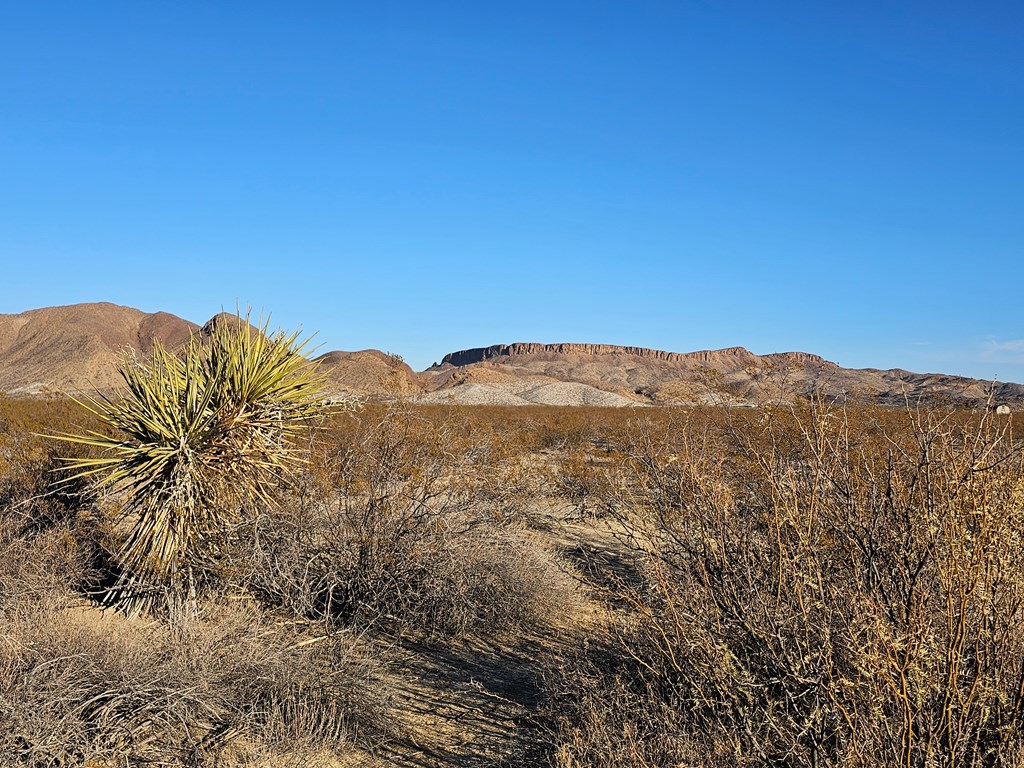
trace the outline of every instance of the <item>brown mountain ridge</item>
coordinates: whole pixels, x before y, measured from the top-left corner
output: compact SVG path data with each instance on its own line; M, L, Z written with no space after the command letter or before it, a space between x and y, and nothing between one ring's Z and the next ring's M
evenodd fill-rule
M832 399L868 401L897 406L923 401L949 401L975 406L989 401L1018 408L1024 405L1024 385L986 382L959 376L912 373L904 370L847 369L810 352L788 352L758 355L742 347L680 353L629 346L598 344L554 344L518 343L452 352L422 374L436 389L455 388L500 374L506 378L582 383L645 404L683 404L713 403L751 407L767 402L788 402L816 391ZM490 384L499 389L508 385Z
M742 347L682 353L618 345L514 343L452 352L423 373L415 373L399 356L372 349L351 352L331 351L314 358L325 370L330 392L373 397L404 396L427 403L597 405L609 406L712 403L745 406L798 399L815 390L835 399L856 399L896 406L920 400L946 400L973 406L991 400L1015 408L1024 407L1024 385L989 382L940 374L918 374L902 370L848 369L810 353L791 352L757 355ZM229 312L216 315L203 326L165 312L150 313L109 303L91 303L31 310L18 314L0 314L0 392L23 395L110 389L120 382L114 366L121 351L130 350L144 357L151 351L154 339L173 349L220 322L238 322Z
M203 326L165 312L147 313L138 309L104 302L34 309L18 314L0 314L0 392L16 396L108 390L122 383L115 366L123 351L132 351L144 357L151 352L155 339L170 349L176 349L197 333L207 335L219 324L241 322L236 314L222 312L214 315ZM329 352L315 359L327 367L328 387L332 393L355 394L372 397L393 394L417 394L422 388L416 374L396 357L376 350L358 352Z
M17 314L0 314L0 390L15 395L111 388L120 381L114 365L121 350L132 350L142 355L149 354L155 338L171 349L184 343L200 326L165 312L147 313L133 308L107 303L94 303L36 309Z

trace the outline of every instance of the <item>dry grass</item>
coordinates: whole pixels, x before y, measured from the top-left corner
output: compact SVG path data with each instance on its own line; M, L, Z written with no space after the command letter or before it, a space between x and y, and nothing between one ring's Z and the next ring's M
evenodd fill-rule
M657 425L641 424L624 450L623 477L611 505L628 532L643 576L635 583L614 582L614 592L627 606L593 650L579 658L556 698L567 710L553 760L559 766L745 765L872 766L1017 766L1024 757L1020 740L1024 669L1024 505L1021 449L1004 422L932 410L855 416L816 405L808 411L712 420L693 416L664 434Z
M477 638L531 638L560 660L545 670L520 667L515 674L533 685L546 673L545 704L517 697L518 707L534 707L530 736L553 768L668 766L1012 766L1024 764L1020 735L1024 721L1024 459L1010 419L938 408L844 412L817 401L797 410L651 409L643 410L373 406L335 417L307 443L310 467L289 486L274 486L275 505L248 504L197 565L208 596L197 619L173 627L104 618L83 607L83 588L111 567L97 555L93 498L44 495L53 450L33 433L46 432L47 409L0 400L0 620L4 621L0 682L0 745L21 765L104 764L120 749L141 763L213 765L302 764L344 753L350 744L400 743L386 724L399 722L388 694L388 659L353 638L352 630L380 639L428 636L468 663ZM563 609L578 599L556 547L577 559L590 548L566 544L566 525L579 534L602 525L620 535L580 576L608 609L607 624L577 633ZM499 659L466 668L467 681ZM465 749L459 760L492 760ZM55 408L55 420L76 418Z
M351 741L379 734L386 727L387 700L383 698L373 663L360 655L345 635L320 639L266 621L249 609L219 607L180 635L159 624L137 624L111 616L102 619L93 611L44 611L6 621L0 674L0 751L28 765L115 764L216 765L241 753L324 746L338 751Z
M355 415L349 440L316 469L305 494L298 495L280 511L267 512L254 519L232 546L233 561L222 565L237 588L246 589L268 605L336 626L347 625L460 637L473 633L503 631L541 623L554 611L569 585L549 553L513 522L509 507L516 494L486 491L498 467L509 468L494 458L491 443L460 431L459 425L425 419L417 412L398 407L385 412Z

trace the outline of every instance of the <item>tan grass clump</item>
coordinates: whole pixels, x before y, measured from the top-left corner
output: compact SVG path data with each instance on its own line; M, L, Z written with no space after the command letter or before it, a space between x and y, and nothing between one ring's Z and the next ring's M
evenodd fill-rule
M374 665L344 636L318 637L272 623L244 607L212 609L182 637L162 624L139 624L110 615L102 618L94 610L44 611L5 623L5 642L0 648L0 753L22 765L115 765L203 766L249 764L260 755L320 748L339 753L355 742L371 743L388 729L388 702Z

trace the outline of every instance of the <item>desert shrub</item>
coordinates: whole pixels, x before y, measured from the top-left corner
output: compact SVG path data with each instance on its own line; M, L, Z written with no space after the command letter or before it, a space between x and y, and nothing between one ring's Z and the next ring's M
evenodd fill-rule
M628 604L595 650L572 663L579 681L562 678L556 711L565 713L552 761L563 766L731 765L999 766L1019 764L1024 757L1019 737L1024 673L1024 536L1024 491L1020 444L985 417L924 410L875 418L822 408L819 402L803 413L766 413L714 424L682 424L669 454L658 439L635 441L629 469L636 477L620 508L642 576L637 583L618 582L616 592Z
M602 513L609 498L614 496L615 469L617 465L614 454L606 450L600 450L593 446L588 449L575 449L567 450L558 457L552 479L551 490L554 496L567 502L575 513L584 517Z
M703 739L694 746L692 723L667 690L648 676L646 666L626 651L624 643L631 642L638 655L651 651L634 638L620 633L599 632L591 634L584 647L564 654L546 673L546 706L540 719L548 742L548 764L557 768L632 768L642 766L703 766L712 742Z
M265 604L302 616L339 624L456 636L534 624L551 611L566 581L548 552L534 543L527 532L494 515L494 499L479 492L481 458L487 451L473 438L398 405L384 413L351 415L359 423L327 457L330 466L316 470L329 481L287 506L258 515L230 546L230 555L219 566L228 582L257 596Z
M537 511L550 494L554 475L551 462L533 454L519 451L519 445L502 442L498 436L490 435L485 440L470 472L462 476L463 494L472 500L472 505L480 518L499 526L528 527L535 524Z
M234 576L265 603L297 615L339 624L459 637L474 632L506 630L540 623L554 611L559 590L566 582L546 551L526 539L526 532L503 529L450 530L443 524L380 508L354 525L346 518L324 518L301 522L279 514L260 522L253 549L243 557L241 573Z
M596 409L581 410L569 407L543 409L537 416L535 429L536 433L535 439L542 449L561 451L582 448L590 444L594 436L594 426L589 417Z
M0 619L29 614L42 606L57 608L69 604L74 593L90 580L88 549L68 526L55 526L42 531L23 531L18 524L0 515Z
M0 511L7 524L20 529L43 529L51 526L72 523L80 510L91 505L92 499L84 482L71 482L58 487L52 487L56 474L62 466L56 441L45 437L43 433L71 429L74 423L88 422L91 428L100 428L99 424L87 419L88 414L69 400L57 398L41 400L0 397ZM81 447L72 452L81 458L92 455L91 449Z
M0 751L21 765L224 765L235 754L249 755L315 747L338 751L353 739L377 739L387 722L388 703L373 665L341 636L318 639L267 622L251 611L237 607L212 610L205 619L191 626L184 637L159 624L138 625L111 615L101 620L94 611L42 611L5 625L5 642L0 649Z
M89 501L70 488L55 493L49 488L58 465L53 442L38 434L56 425L67 425L81 413L59 400L35 401L0 398L0 616L22 615L44 605L55 607L68 604L74 592L91 582L89 524L80 514Z

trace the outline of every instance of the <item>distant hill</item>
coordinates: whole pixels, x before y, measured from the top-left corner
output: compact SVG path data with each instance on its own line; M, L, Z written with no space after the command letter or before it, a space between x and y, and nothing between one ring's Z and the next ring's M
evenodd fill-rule
M899 406L907 402L946 400L967 405L983 404L990 391L995 403L1024 409L1024 385L1006 383L994 384L967 378L940 374L919 374L901 370L847 369L810 353L792 352L757 355L741 347L684 353L602 344L551 344L516 343L453 352L419 375L397 356L371 349L353 352L331 351L314 359L325 370L329 392L379 398L401 396L428 403L593 405L610 406L716 403L744 406L798 399L815 390L841 400L867 401ZM203 326L165 312L150 313L108 303L91 303L31 310L20 314L0 314L0 392L22 395L109 389L121 383L114 364L123 349L145 356L151 351L154 339L174 350L196 333L208 333L216 324L239 321L230 313L218 313Z
M15 395L40 395L50 393L108 390L122 383L115 366L122 351L131 350L143 357L151 352L155 338L171 350L180 347L195 333L207 335L219 324L240 322L236 315L224 312L215 315L202 326L165 312L147 313L137 309L103 302L80 304L31 310L18 314L0 314L0 393ZM418 393L422 388L414 372L394 357L373 349L357 352L328 352L316 360L327 367L328 390L333 393L353 393L366 396Z
M315 361L326 368L328 389L338 393L349 393L366 396L406 396L420 393L424 388L414 371L398 357L373 349L354 352L332 351L317 357Z
M741 347L685 353L676 353L637 347L596 344L550 344L518 343L452 352L421 375L433 389L452 392L450 399L459 401L459 388L472 384L467 392L476 402L484 398L480 388L490 388L496 401L506 398L510 388L522 381L574 382L620 396L638 404L674 404L721 403L748 407L771 401L791 401L815 390L836 399L868 401L897 406L909 402L946 400L971 405L983 404L990 390L996 403L1018 408L1024 405L1024 385L986 382L968 378L938 374L918 374L902 370L847 369L811 353L791 352L757 355Z
M37 309L17 314L0 314L0 390L12 394L36 394L109 388L121 382L114 366L120 350L130 349L144 356L151 351L154 338L172 349L184 343L200 326L165 312L147 313L133 308L106 303L93 303Z

